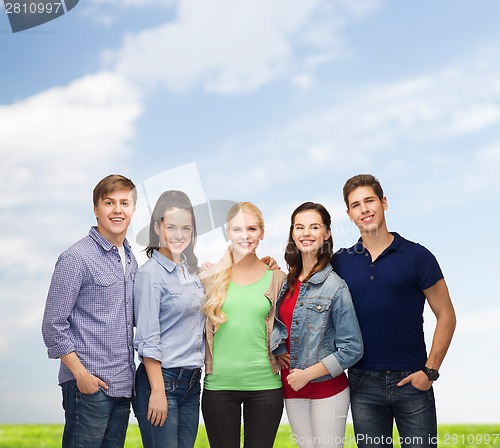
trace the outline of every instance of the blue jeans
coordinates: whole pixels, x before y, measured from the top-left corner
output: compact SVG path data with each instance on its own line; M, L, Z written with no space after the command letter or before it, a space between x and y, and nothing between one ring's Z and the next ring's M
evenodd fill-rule
M130 411L130 398L120 397L111 397L105 394L101 389L94 394L88 395L79 393L75 380L71 380L61 384L63 399L63 407L65 411L65 424L62 443L62 448L120 448L124 446Z
M393 446L393 424L395 420L399 433L399 440L403 448L437 447L437 422L434 395L432 387L426 391L417 389L410 383L400 387L397 383L413 372L409 371L369 371L357 369L349 369L349 376L351 396L351 409L357 444L360 448L375 446Z
M147 418L148 407L151 390L146 370L141 362L136 375L136 394L132 401L132 405L139 424L143 444L145 448L153 447L158 448L162 447L175 448L193 448L197 434L199 419L200 387L201 369L186 369L180 368L162 369L168 405L168 411L167 418L163 426L154 426Z

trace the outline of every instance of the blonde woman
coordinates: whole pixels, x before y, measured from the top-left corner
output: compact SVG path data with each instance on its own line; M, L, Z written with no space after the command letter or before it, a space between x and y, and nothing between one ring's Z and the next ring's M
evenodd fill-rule
M277 359L270 352L270 336L274 321L276 300L284 280L284 273L278 270L272 271L256 256L256 250L264 235L264 222L260 210L252 203L242 202L234 205L228 212L226 232L230 245L224 257L204 275L207 292L207 300L203 309L207 317L206 334L207 339L206 372L202 401L202 411L211 448L240 448L241 412L243 408L244 446L248 448L272 448L283 410L283 399Z

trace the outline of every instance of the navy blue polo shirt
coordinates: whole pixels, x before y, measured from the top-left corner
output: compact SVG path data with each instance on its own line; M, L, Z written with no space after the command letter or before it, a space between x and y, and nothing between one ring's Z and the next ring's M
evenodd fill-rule
M347 249L342 249L335 253L332 260L333 267L339 276L345 280L351 293L363 337L364 347L364 357L353 367L368 370L420 370L425 364L427 357L423 327L423 315L425 296L422 291L432 286L443 277L439 264L431 252L419 244L407 240L393 232L394 239L390 246L373 262L370 254L364 247L360 238L357 244Z

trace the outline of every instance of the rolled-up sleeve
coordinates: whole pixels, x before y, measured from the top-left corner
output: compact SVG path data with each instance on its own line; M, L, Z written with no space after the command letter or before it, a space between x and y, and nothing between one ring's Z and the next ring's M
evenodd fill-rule
M75 351L75 345L70 333L70 324L69 319L76 302L81 287L83 276L83 267L79 258L69 254L62 254L56 263L48 293L42 323L42 333L49 358L55 359Z
M331 308L331 318L333 325L336 330L335 335L335 341L336 351L322 360L323 363L332 376L337 376L344 370L350 367L360 360L363 354L363 343L362 336L356 314L348 288L346 286L339 289L337 292L336 298Z
M158 285L149 271L140 269L136 275L134 287L134 314L136 325L136 333L134 342L134 346L137 351L140 358L146 357L161 361L160 330L160 318L159 320L161 292Z

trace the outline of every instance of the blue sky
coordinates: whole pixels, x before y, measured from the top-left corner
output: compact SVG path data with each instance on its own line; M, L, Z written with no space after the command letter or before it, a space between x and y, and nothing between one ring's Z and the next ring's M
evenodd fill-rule
M52 269L59 253L87 233L93 221L91 191L100 178L115 171L131 177L140 188L141 197L129 236L140 261L144 258L135 236L147 222L146 195L152 203L163 189L184 188L198 204L209 199L251 200L263 210L268 231L260 251L281 260L290 213L306 199L324 203L332 214L336 247L354 244L358 233L346 217L340 191L347 177L369 171L381 179L389 202L388 228L426 246L439 258L458 314L458 329L436 386L439 419L443 422L497 422L500 394L496 378L500 363L494 347L500 340L496 258L500 156L500 3L495 0L471 1L297 0L85 0L59 19L13 35L5 11L0 7L0 202L0 422L59 422L63 420L57 377L58 362L47 359L40 333L40 322ZM225 246L219 229L199 238L199 259L217 260ZM430 339L434 317L426 313L426 333Z

